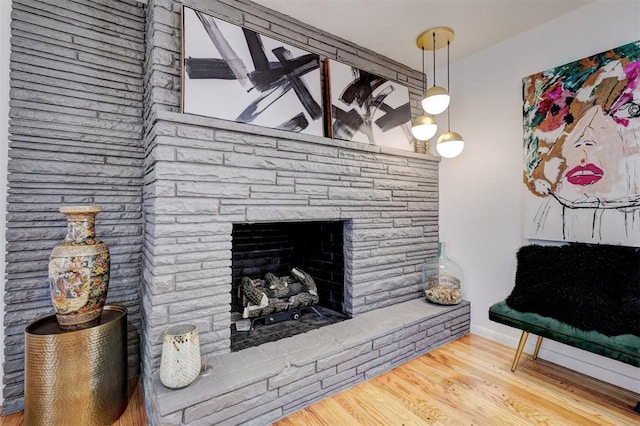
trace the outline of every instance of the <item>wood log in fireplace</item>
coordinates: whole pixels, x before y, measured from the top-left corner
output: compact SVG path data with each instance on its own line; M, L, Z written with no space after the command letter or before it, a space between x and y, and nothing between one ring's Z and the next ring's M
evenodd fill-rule
M311 276L299 268L293 267L289 276L278 277L271 273L267 273L263 279L246 277L242 277L240 289L244 308L243 313L243 318L253 318L305 307L317 304L319 300L316 284Z

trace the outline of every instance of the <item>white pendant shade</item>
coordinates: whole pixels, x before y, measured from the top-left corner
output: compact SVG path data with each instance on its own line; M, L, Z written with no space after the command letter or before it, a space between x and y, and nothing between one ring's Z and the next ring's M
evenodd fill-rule
M426 91L423 98L421 102L424 111L432 115L436 115L440 114L445 111L448 107L450 102L450 96L447 90L442 87L438 86L433 86Z
M436 134L437 130L437 124L435 120L432 116L428 115L423 115L416 117L412 124L411 132L416 139L423 141L430 139Z
M459 155L463 151L464 145L464 141L462 137L459 133L450 131L443 134L439 137L437 141L436 148L438 154L445 158L453 158Z

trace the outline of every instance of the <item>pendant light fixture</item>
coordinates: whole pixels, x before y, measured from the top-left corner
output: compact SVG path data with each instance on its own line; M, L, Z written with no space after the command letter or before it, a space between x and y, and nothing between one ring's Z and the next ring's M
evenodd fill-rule
M447 117L448 127L447 132L441 135L437 140L436 147L438 154L445 158L451 158L455 157L461 153L464 147L464 141L462 137L459 133L450 131L450 115L448 109L450 102L450 73L449 69L450 61L449 53L450 45L454 38L454 32L451 28L445 27L435 27L425 31L418 36L416 43L423 51L423 75L424 73L424 49L433 50L433 86L426 91L422 100L422 106L426 113L436 115L441 113L447 110ZM445 47L447 47L447 89L435 85L435 50Z
M459 155L463 151L464 145L464 141L461 135L456 132L448 131L440 136L437 141L436 148L437 152L444 158L453 158Z
M415 138L421 141L425 141L430 139L437 133L437 124L434 118L429 114L424 114L416 117L412 123L411 132ZM424 48L422 48L422 88L424 93L426 82L426 75L424 71Z
M450 112L447 110L447 127L448 131L440 136L437 141L436 148L437 152L444 158L453 158L459 155L463 151L464 145L464 141L462 137L459 133L450 131ZM447 40L447 87L449 90L450 84L449 61L449 52L450 42Z
M445 27L436 27L427 30L419 35L417 39L417 45L422 48L433 51L433 86L426 91L422 100L422 106L425 112L434 115L440 114L448 108L450 101L450 96L447 89L436 85L435 72L436 66L435 51L447 45L454 39L454 32L451 28ZM447 62L447 69L449 65Z

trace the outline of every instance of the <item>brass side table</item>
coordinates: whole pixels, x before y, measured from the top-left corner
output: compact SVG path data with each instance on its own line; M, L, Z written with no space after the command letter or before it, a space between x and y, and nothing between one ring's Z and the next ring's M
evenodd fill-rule
M118 419L127 407L127 308L108 304L104 309L98 324L88 328L69 331L60 329L54 314L31 323L25 330L25 425L110 425Z

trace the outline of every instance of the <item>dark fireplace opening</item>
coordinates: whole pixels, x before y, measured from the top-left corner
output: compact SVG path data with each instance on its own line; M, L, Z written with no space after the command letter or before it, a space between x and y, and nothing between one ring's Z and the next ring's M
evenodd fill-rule
M349 318L344 311L344 221L323 221L321 222L280 222L245 224L234 224L232 232L232 257L231 350L235 351L293 335ZM252 330L242 331L249 321L242 319L243 305L242 278L247 277L253 280L264 280L267 273L286 279L291 276L293 267L311 276L317 288L318 302L312 306L300 309L294 319L280 322L286 315L261 316L257 319L252 317Z

